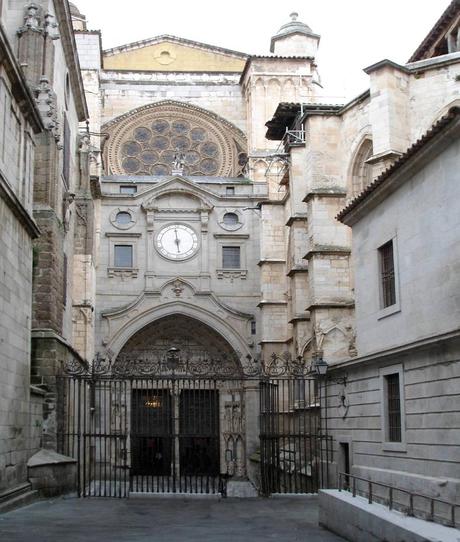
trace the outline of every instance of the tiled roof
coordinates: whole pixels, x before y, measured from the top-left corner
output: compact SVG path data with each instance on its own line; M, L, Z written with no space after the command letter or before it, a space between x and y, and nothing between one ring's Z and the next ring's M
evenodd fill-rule
M441 37L443 32L445 32L454 20L460 13L460 0L453 0L446 9L425 38L408 61L408 63L414 62L426 58L425 55L435 42Z
M402 155L388 168L378 177L372 182L358 195L336 216L337 220L342 221L345 216L362 202L372 193L376 190L393 174L414 156L428 143L437 135L441 132L452 122L460 116L460 107L452 107L447 114L436 123Z

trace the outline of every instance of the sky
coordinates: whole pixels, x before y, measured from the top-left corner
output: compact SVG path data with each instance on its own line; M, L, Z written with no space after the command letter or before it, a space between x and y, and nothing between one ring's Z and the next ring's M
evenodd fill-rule
M236 0L221 1L215 0L179 0L158 2L153 0L76 0L74 2L87 18L89 30L101 30L104 49L164 34L169 34L251 54L269 54L270 37L277 32L281 25L290 20L289 14L294 11L299 12L299 20L309 25L314 32L322 36L317 58L318 68L322 80L324 101L341 102L349 100L368 88L368 77L362 69L385 58L401 63L405 63L449 4L450 0Z

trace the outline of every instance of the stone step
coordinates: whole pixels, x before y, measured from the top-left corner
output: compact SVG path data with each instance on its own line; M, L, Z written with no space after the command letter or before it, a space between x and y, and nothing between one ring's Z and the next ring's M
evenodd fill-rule
M26 505L38 499L38 491L31 489L31 483L25 483L0 493L0 514L1 514Z

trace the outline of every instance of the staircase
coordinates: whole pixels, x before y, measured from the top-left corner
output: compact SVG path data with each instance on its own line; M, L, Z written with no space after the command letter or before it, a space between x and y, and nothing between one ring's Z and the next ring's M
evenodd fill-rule
M28 504L38 499L38 491L32 489L30 483L27 482L20 485L0 493L0 514L4 513Z

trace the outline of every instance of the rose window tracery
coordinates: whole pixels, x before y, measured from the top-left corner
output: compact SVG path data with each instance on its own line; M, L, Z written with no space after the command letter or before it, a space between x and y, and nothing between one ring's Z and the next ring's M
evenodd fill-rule
M211 113L196 107L172 102L164 102L159 104L154 104L129 113L107 125L107 130L110 136L106 145L106 163L110 174L129 175L171 175L177 166L178 156L182 165L183 174L201 176L223 176L236 177L242 174L242 169L246 163L245 140L244 135L231 124Z

